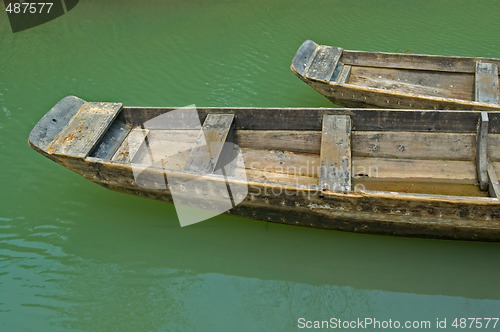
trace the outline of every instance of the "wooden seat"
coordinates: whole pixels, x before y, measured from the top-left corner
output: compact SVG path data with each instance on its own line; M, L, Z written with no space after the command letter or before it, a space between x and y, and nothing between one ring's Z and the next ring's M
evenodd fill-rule
M68 124L52 142L48 148L48 152L52 154L60 154L67 155L79 158L86 158L107 130L121 109L122 103L89 102L84 105L75 115Z
M234 134L233 126L234 114L208 114L196 141L196 145L192 150L184 169L186 171L201 174L206 174L214 172L219 166L219 161L225 159L224 153L229 149L224 149L226 141Z
M320 173L319 188L340 191L351 191L351 120L349 115L324 115L323 118L320 159Z
M305 71L304 76L308 77L308 78L322 81L329 82L334 72L338 62L342 54L343 49L342 48L326 46L320 45L316 50L311 61Z
M498 65L491 63L487 63L478 61L476 62L475 79L475 101L484 103L495 104L499 104L499 92Z

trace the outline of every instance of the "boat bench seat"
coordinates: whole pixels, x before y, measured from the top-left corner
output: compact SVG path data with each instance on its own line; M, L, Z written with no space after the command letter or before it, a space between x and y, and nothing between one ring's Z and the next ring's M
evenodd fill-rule
M192 150L190 154L184 170L189 172L201 174L207 174L212 173L224 166L225 162L231 159L231 150L234 150L233 145L229 144L234 134L234 125L233 127L234 114L208 114L196 140L196 145Z
M338 191L351 191L351 120L349 115L324 115L323 118L320 157L320 171L319 188Z
M48 146L48 152L52 154L60 154L80 158L86 158L102 137L118 114L122 107L122 103L88 102L82 106L82 107L62 130L59 134Z
M316 49L309 63L304 72L304 76L313 79L326 82L330 81L334 73L340 58L342 54L343 49L338 47L334 47L319 45Z
M495 104L499 104L499 89L498 68L497 64L478 61L476 62L475 77L475 101L483 103Z

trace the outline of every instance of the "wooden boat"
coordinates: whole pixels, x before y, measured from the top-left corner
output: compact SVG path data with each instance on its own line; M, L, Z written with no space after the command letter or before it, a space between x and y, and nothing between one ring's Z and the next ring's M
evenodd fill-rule
M500 167L500 112L464 111L318 108L314 109L267 108L197 108L197 116L203 127L180 128L172 119L151 125L151 121L175 113L175 108L125 107L118 103L94 103L70 96L61 100L36 124L29 137L29 145L43 155L97 183L113 190L169 202L175 201L170 185L179 182L186 183L203 175L202 190L209 191L212 201L227 198L228 191L238 185L248 189L248 194L232 197L234 207L228 213L266 221L319 228L403 236L490 241L500 241L500 188L498 182ZM133 167L142 167L141 177L152 179L153 186L140 185ZM186 186L180 196L190 197L200 189ZM201 148L200 138L204 138L209 151ZM244 162L233 163L236 151ZM211 209L210 202L196 208ZM222 184L222 187L209 187L209 183ZM224 172L215 171L224 168Z
M494 110L500 110L499 99L498 69L500 59L407 54L403 53L392 53L353 51L331 46L319 45L307 39L300 47L291 63L291 70L306 83L336 104L351 107L370 107L423 109Z

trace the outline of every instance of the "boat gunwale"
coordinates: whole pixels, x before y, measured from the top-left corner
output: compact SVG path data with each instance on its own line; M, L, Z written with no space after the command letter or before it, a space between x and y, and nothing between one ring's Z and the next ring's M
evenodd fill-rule
M343 49L343 55L347 53L347 55L362 54L379 55L387 57L392 56L404 57L409 58L413 57L430 59L434 60L433 62L439 61L441 59L445 60L460 61L488 61L498 63L500 63L500 58L479 57L465 56L443 55L422 54L410 53L385 52L371 51L353 50L349 50ZM399 67L396 65L386 64L382 64L379 66L369 65L365 65L358 63L345 62L344 64L363 67L386 68L408 70L439 71L440 72L471 73L475 73L475 69L473 68L470 70L447 70L410 68L404 67Z
M202 122L208 113L228 113L235 114L236 130L293 130L298 131L321 130L321 117L326 114L341 115L349 115L352 119L352 131L361 131L426 132L446 133L450 132L463 133L477 133L477 123L470 123L470 119L479 120L482 112L487 112L490 118L489 133L493 134L500 133L500 110L462 109L458 110L420 109L376 108L296 108L292 107L286 108L262 107L196 107ZM128 125L135 127L144 122L133 119L134 115L144 112L162 112L157 114L141 114L140 118L145 119L177 109L179 107L158 107L128 106L122 108L119 117ZM412 119L418 126L413 129L406 127L395 127L406 121L405 116L412 117L428 117L434 120L452 120L456 124L448 124L444 126L440 123L425 123ZM271 115L264 124L260 125L256 121L248 125L239 123L241 116L245 119ZM378 119L389 114L392 121L397 120L402 123L361 123L360 120ZM308 113L302 116L301 121L290 119L285 116L294 112ZM291 126L295 123L300 123L301 126ZM270 120L281 120L281 123L274 122Z

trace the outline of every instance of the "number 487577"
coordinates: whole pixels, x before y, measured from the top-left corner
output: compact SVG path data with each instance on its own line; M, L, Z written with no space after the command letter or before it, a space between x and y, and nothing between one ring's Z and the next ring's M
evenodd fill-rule
M6 12L11 13L17 14L24 13L22 14L28 13L33 14L50 13L50 11L53 5L53 3L35 3L25 2L23 3L9 3L6 8Z
M451 326L455 328L463 328L472 329L476 328L477 329L490 327L491 328L496 328L499 318L455 318L452 323Z

